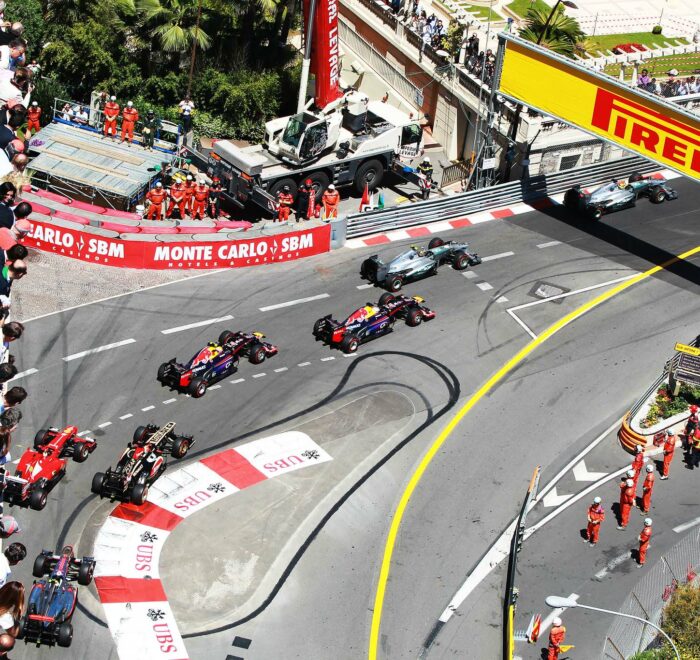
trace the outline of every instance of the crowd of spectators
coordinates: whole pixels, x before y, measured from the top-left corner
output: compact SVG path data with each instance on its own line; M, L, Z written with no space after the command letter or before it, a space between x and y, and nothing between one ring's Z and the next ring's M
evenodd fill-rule
M637 87L638 87L650 93L668 98L691 95L700 93L700 76L679 77L677 69L672 69L667 72L667 78L660 81L650 75L647 69L643 69L637 79Z

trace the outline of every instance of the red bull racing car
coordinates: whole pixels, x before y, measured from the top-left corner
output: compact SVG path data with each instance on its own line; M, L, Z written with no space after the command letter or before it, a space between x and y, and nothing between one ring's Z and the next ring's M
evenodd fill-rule
M316 340L339 348L346 353L355 353L360 344L392 331L397 319L403 319L411 328L420 325L423 320L428 321L435 317L435 312L422 305L424 301L420 296L410 297L385 293L380 297L377 306L370 303L356 310L342 322L336 321L329 315L317 320L313 328L313 334Z
M162 475L167 466L166 454L178 459L183 458L195 442L192 436L176 435L174 431L175 423L170 421L161 428L155 425L139 426L134 433L133 440L122 454L115 468L109 468L105 473L99 472L94 475L91 490L99 496L140 505L146 501L149 487Z
M36 511L45 507L50 492L65 475L68 457L79 463L84 462L96 447L96 440L78 437L78 427L69 426L61 430L54 428L37 432L34 441L34 448L25 450L16 468L15 476L5 475L3 499L11 505L28 506Z
M73 546L65 546L59 555L45 549L36 559L33 568L33 576L40 579L34 581L29 597L25 616L20 628L18 638L37 645L70 647L73 636L73 628L71 620L78 601L78 589L72 583L76 581L83 586L88 586L92 581L96 561L91 557L75 558Z
M208 386L236 372L240 358L245 357L253 364L259 364L278 353L278 348L264 340L265 335L259 332L233 332L228 330L221 333L217 342L210 342L202 349L186 364L178 364L175 357L158 368L157 380L162 384L188 393L196 399L205 394Z

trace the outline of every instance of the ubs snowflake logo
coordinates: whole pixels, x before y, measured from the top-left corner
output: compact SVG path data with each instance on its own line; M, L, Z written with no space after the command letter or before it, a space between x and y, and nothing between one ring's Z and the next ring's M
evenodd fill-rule
M206 489L215 493L220 493L225 491L225 486L219 482L218 482L210 484Z
M140 536L141 542L146 543L151 543L155 542L158 538L159 537L155 534L147 531Z
M320 454L318 451L314 450L307 450L301 453L302 456L311 460L317 460L320 458Z
M159 621L165 617L165 613L159 609L157 610L149 608L146 615L153 621Z

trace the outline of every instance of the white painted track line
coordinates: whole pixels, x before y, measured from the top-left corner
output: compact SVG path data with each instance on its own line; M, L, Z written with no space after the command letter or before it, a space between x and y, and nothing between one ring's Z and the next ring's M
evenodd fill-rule
M18 379L34 374L38 372L38 369L34 368L30 368L30 369L17 373L15 377L6 382L11 382Z
M335 360L335 358L334 356L331 356L327 357L321 358L321 361L325 362L328 361Z
M328 298L331 296L327 293L317 295L289 301L259 308L259 310L263 312L270 311L282 308L313 301Z
M234 318L232 315L227 315L222 317L209 319L185 325L162 330L160 332L165 335L213 324L230 320Z
M560 243L562 242L554 240L556 241L551 241L540 244L539 243L536 247L541 249L558 245L562 244Z
M369 283L369 284L356 285L358 286L356 287L358 290L362 290L367 289L374 288L374 284Z
M167 405L176 401L178 399L174 398L169 399L162 402L164 403L162 404Z
M221 386L220 384L216 384L208 387L208 390L216 390L221 388Z
M77 435L81 437L85 436L88 434L92 433L92 431L90 430L84 430L86 431L79 432Z
M300 363L296 366L300 367L304 367L307 366L311 364L311 362L302 362L304 363Z
M623 554L616 557L609 561L604 568L599 571L595 574L595 578L600 581L610 572L614 570L615 568L631 558L631 552L628 550Z
M485 291L492 290L493 286L486 282L481 282L476 284L476 285L481 291Z
M89 355L98 353L130 344L135 343L135 339L132 338L109 344L70 355L62 358L66 362L81 358Z
M280 367L282 368L274 369L274 373L279 373L284 372L288 370L288 367Z
M134 414L128 413L124 415L119 417L120 420L125 420L134 416L132 415Z
M523 329L531 338L536 339L537 335L518 317L512 309L506 309L506 311Z
M482 257L482 262L486 262L495 260L507 257L514 256L514 252L508 251L509 252L498 253L498 254Z
M102 423L98 425L98 428L105 428L113 424L109 420L108 422Z
M245 380L245 378L239 378L234 380L228 381L232 384L235 384L246 381Z
M699 517L673 528L673 532L680 533L695 526L700 525L700 517Z
M141 409L144 413L145 412L149 411L155 408L154 404L149 406L147 406Z
M500 297L496 299L496 303L498 303L500 304L508 302L509 300L508 298L504 296L500 296Z
M462 273L463 276L468 279L473 279L478 277L477 273L471 270L467 270Z

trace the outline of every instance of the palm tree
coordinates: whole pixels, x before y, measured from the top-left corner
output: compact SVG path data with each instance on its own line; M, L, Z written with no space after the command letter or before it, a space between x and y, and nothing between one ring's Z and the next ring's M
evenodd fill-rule
M182 53L195 46L203 50L208 49L211 43L211 37L197 24L198 0L136 0L136 9L143 17L146 24L151 25L151 35L159 40L161 46L164 51L173 53L178 52Z
M571 57L577 52L577 44L585 43L585 34L576 20L566 15L562 8L558 10L550 18L550 9L544 10L533 7L528 10L526 17L526 27L519 31L520 37L528 41L534 42L556 53Z

